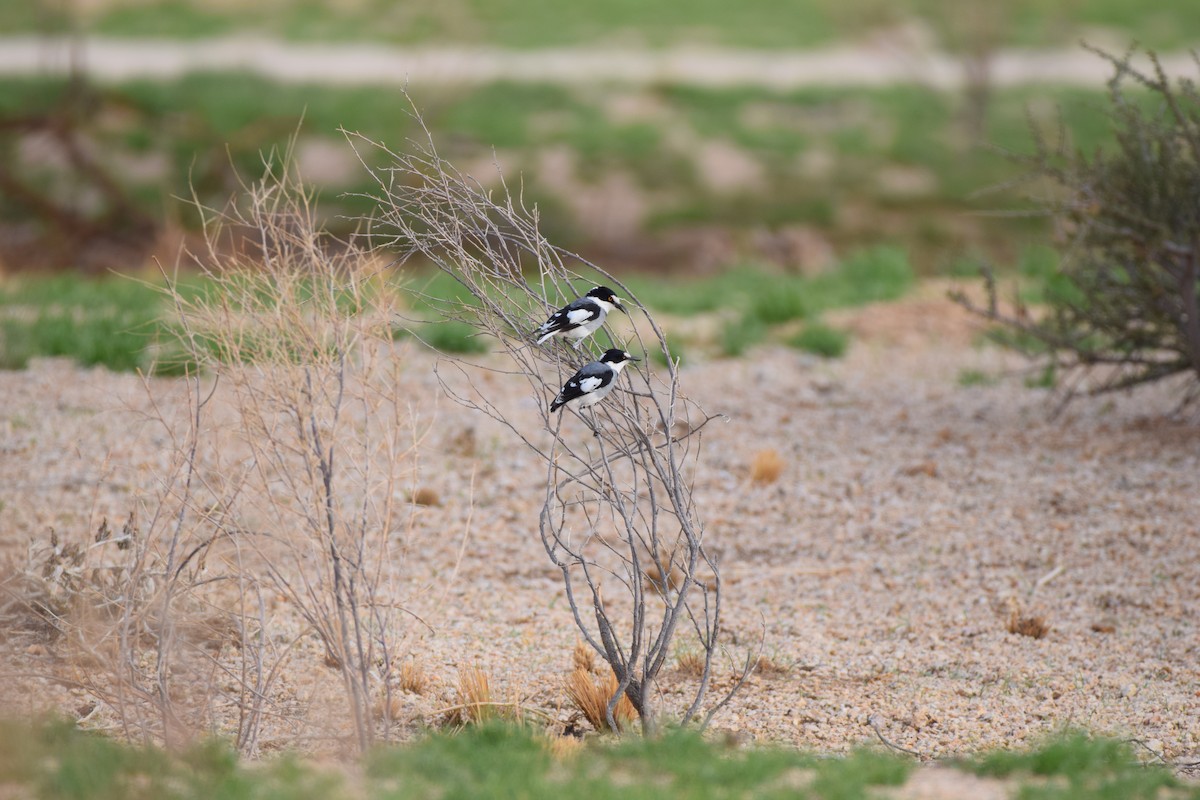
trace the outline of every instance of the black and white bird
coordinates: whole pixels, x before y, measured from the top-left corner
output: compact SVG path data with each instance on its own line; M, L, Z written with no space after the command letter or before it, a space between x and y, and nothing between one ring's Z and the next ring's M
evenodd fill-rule
M611 392L620 373L628 363L639 359L620 349L613 348L606 351L599 360L588 363L579 369L563 386L549 408L552 413L567 404L573 404L578 408L585 408L596 404Z
M534 331L539 345L556 335L575 340L574 347L578 349L585 338L600 328L611 310L615 308L629 314L611 288L599 286L592 289L584 296L575 300L552 314L545 322Z

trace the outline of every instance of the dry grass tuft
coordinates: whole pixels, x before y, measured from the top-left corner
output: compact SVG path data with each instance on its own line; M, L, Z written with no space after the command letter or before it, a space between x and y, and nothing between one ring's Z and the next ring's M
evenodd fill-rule
M601 731L611 730L607 718L607 706L610 699L617 691L619 684L614 672L609 671L607 678L594 678L590 672L577 668L567 678L566 689L570 698L596 730ZM614 710L613 716L618 728L623 731L627 729L636 717L636 711L628 697L622 695Z
M440 494L434 489L426 487L420 487L415 489L412 495L412 503L420 506L437 507L441 506L441 501Z
M469 426L463 428L448 441L447 445L447 449L449 453L465 457L473 457L477 454L478 448L477 437L475 428Z
M373 709L375 718L390 722L403 721L404 717L404 704L402 700L399 696L394 694L381 696L375 703Z
M596 660L596 655L594 650L585 642L578 639L572 653L572 661L575 670L581 670L590 673L595 672Z
M562 736L553 736L548 739L546 746L552 757L557 761L563 762L573 760L582 752L584 745L583 740L574 736L566 735Z
M755 674L767 677L780 677L788 674L792 670L792 665L773 656L760 655L755 666Z
M684 675L695 677L699 677L703 675L705 664L705 658L703 653L692 650L680 652L676 659L676 668L678 672Z
M669 567L664 586L663 574L658 567L652 563L644 571L646 589L656 594L664 595L664 590L677 590L684 582L684 572L673 564Z
M779 479L786 463L775 449L767 449L757 452L754 456L751 464L750 477L753 482L764 485L773 483Z
M1019 610L1015 609L1010 613L1006 626L1008 632L1037 639L1043 638L1049 632L1050 626L1042 615L1022 615Z
M420 664L413 660L408 660L403 663L398 672L398 685L401 691L423 696L429 689L433 680Z
M457 720L462 723L480 724L499 717L499 711L492 698L489 678L486 672L476 666L460 668L458 676L458 708Z

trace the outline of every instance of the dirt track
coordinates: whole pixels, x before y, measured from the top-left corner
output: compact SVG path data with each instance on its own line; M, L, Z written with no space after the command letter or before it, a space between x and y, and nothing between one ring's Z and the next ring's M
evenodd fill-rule
M884 39L856 45L842 45L811 51L764 51L681 47L663 50L619 50L581 47L524 51L483 48L426 47L398 48L375 44L302 44L243 37L190 41L90 37L79 43L55 37L0 37L0 74L61 73L77 63L98 81L118 81L138 78L171 79L190 72L213 70L241 70L286 83L432 85L520 81L590 86L603 81L627 85L678 84L701 86L759 86L782 90L813 86L879 86L915 84L951 90L963 86L961 61L946 53L928 50L925 46ZM991 62L991 82L996 87L1049 84L1102 87L1113 71L1108 63L1081 49L1040 51L1009 50L998 53ZM1189 54L1165 54L1161 61L1168 74L1193 76L1196 68Z

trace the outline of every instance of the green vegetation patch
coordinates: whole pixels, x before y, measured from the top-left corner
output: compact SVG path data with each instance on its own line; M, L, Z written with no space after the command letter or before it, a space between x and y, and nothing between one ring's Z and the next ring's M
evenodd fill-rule
M160 288L129 278L111 277L88 279L71 273L50 278L30 278L0 283L0 369L23 369L33 357L68 357L85 366L103 366L116 371L145 370L165 374L180 374L184 368L173 349L173 337L163 323L164 297Z
M620 190L638 212L631 241L621 240L636 256L648 241L712 226L760 232L800 226L815 230L837 250L895 242L922 263L969 246L987 255L1016 258L1019 242L1045 233L1045 220L1032 217L979 217L966 212L1024 207L1015 192L977 193L1012 178L1012 166L998 151L977 144L965 133L960 95L919 87L803 89L596 86L583 90L549 84L502 82L470 87L412 90L442 155L491 187L496 175L489 162L498 157L510 188L538 210L543 231L553 242L578 251L614 235L575 202L581 193ZM373 211L373 185L338 132L340 127L405 151L407 137L420 137L408 101L396 85L332 86L277 84L256 75L213 71L165 81L143 79L97 88L80 107L101 109L88 133L111 172L127 182L130 196L148 217L198 224L196 212L180 199L195 196L215 208L226 203L237 176L260 175L264 152L283 151L295 135L302 167L306 154L317 159L326 180L319 206L334 232L346 234ZM1061 122L1072 147L1112 146L1102 92L1049 87L994 90L982 140L1016 152L1032 150L1029 121L1053 133ZM62 113L67 82L48 78L0 78L0 113L28 115ZM36 182L67 179L43 165L21 163L21 175ZM0 197L0 213L37 223L28 209ZM0 137L0 153L14 157L15 139ZM382 167L383 153L366 150L367 163Z
M1122 0L1098 0L1066 4L1049 0L1017 0L983 12L961 12L955 0L904 0L882 4L875 0L813 0L785 4L774 0L691 0L685 9L671 0L592 0L587 3L557 3L552 0L464 0L450 4L436 0L360 0L351 4L317 0L260 6L213 6L201 0L160 0L135 4L113 2L88 7L86 20L70 13L71 5L33 0L0 4L0 30L68 33L81 27L109 35L194 38L251 31L301 40L378 40L410 44L476 44L525 48L601 44L656 46L690 43L777 49L810 47L919 19L932 28L938 40L952 47L965 38L987 36L986 42L1025 46L1070 45L1087 29L1106 28L1155 47L1186 47L1200 37L1200 25L1191 0L1158 0L1151 7Z
M959 766L979 775L1015 779L1024 784L1016 796L1022 800L1166 800L1170 798L1200 798L1200 787L1193 783L1182 783L1168 769L1143 766L1139 761L1148 754L1136 752L1128 742L1093 738L1083 733L1077 732L1044 742L1040 747L1025 752L997 751Z
M844 355L849 343L849 337L847 333L827 326L821 323L813 323L808 325L798 334L788 341L792 346L804 351L827 358L838 358Z
M361 762L361 775L346 781L343 771L316 766L294 755L246 763L220 741L201 742L174 754L152 747L133 747L60 721L31 723L0 721L0 785L15 796L52 800L228 798L232 800L317 800L454 800L487 797L541 798L586 797L600 800L766 798L796 798L800 800L858 800L885 795L885 787L903 786L916 768L914 761L875 748L857 749L842 757L818 757L788 748L763 746L728 749L693 732L670 731L652 741L639 738L554 741L533 729L495 723L426 735L406 745L378 747ZM1124 743L1077 734L1052 740L1028 752L998 752L941 767L1003 780L1012 797L1043 800L1196 800L1200 787L1180 781L1167 768L1139 763L1138 754Z

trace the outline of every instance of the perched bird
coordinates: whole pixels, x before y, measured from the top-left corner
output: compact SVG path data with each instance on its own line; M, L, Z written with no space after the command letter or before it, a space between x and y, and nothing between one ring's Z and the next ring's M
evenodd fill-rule
M615 293L609 287L599 286L592 289L584 296L571 302L551 315L545 322L534 331L539 345L557 334L575 340L574 346L577 350L585 338L599 329L604 322L608 313L614 308L628 314Z
M606 351L599 360L588 363L579 369L563 386L549 408L552 413L568 403L574 403L579 408L585 408L596 404L611 392L619 375L628 362L641 360L622 350L614 348Z

